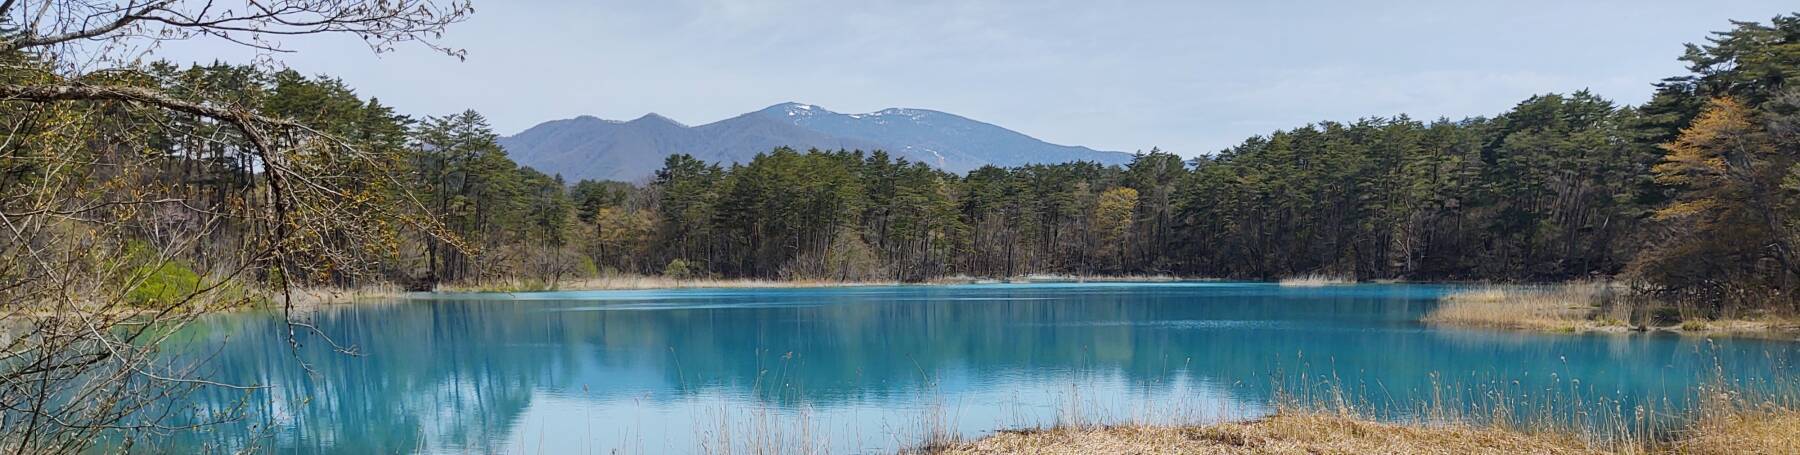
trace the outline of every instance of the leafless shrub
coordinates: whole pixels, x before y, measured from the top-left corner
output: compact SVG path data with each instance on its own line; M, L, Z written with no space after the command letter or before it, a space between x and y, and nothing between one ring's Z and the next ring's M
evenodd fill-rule
M384 179L389 161L303 123L258 113L256 107L166 93L142 76L134 62L160 41L218 38L274 54L287 51L271 38L333 33L357 35L378 52L412 41L459 56L435 43L446 25L460 21L471 11L467 2L318 0L279 0L227 5L211 1L135 0L112 2L77 0L0 0L0 239L0 447L10 452L72 453L101 442L127 447L139 435L187 430L238 416L228 408L196 416L179 406L179 398L199 387L254 389L258 384L225 384L208 380L204 356L167 357L160 347L200 316L267 298L258 288L274 289L275 299L291 304L290 289L299 282L344 282L374 266L398 242L396 232L403 228L450 238ZM304 340L336 344L290 313L289 342L296 350ZM173 169L214 164L206 184L171 177Z

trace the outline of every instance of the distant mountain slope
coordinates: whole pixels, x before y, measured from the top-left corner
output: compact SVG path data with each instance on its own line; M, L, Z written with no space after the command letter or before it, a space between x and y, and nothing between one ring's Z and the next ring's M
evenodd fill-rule
M785 103L713 123L691 127L653 113L625 123L587 116L546 122L499 141L515 161L547 173L559 173L570 180L593 179L639 181L653 174L670 154L687 153L705 161L744 162L759 153L781 146L796 148L885 150L894 155L960 173L988 164L1004 166L1084 160L1119 165L1130 161L1131 154L1052 144L1004 128L947 113L920 109L890 109L864 114L841 114L812 105Z
M766 116L789 119L794 124L837 137L850 138L886 145L891 154L929 163L950 171L962 173L985 165L1012 166L1037 163L1058 163L1082 160L1113 164L1127 164L1133 156L1127 153L1099 151L1086 147L1051 144L1002 127L943 112L923 109L892 108L866 114L840 114L816 106L786 102L757 112Z

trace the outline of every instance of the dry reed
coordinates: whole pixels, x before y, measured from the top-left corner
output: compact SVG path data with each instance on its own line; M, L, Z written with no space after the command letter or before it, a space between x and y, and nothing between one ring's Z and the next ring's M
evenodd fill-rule
M1503 429L1453 425L1431 426L1388 424L1328 413L1280 413L1263 419L1198 426L1154 426L1134 425L1093 428L1060 428L1040 431L1005 432L975 441L946 448L938 452L944 454L1085 454L1108 453L1164 454L1364 453L1557 454L1580 454L1603 453L1572 439L1528 434Z
M1423 319L1429 323L1473 327L1574 332L1591 330L1626 329L1626 322L1621 318L1600 317L1599 313L1604 299L1611 290L1608 284L1596 282L1579 282L1552 286L1491 286L1463 291L1445 297L1441 305Z
M1338 285L1348 285L1357 283L1354 278L1338 275L1316 274L1305 275L1285 278L1279 280L1278 285L1285 287L1320 287Z

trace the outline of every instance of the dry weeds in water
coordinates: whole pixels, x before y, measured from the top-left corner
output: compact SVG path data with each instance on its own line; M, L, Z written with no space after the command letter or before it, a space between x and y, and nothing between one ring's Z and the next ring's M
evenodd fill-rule
M1441 304L1422 320L1427 323L1469 327L1556 332L1624 332L1636 329L1696 334L1780 338L1791 338L1800 333L1800 320L1795 317L1761 313L1738 318L1708 320L1693 316L1677 322L1659 322L1654 315L1641 316L1635 320L1630 316L1634 307L1689 313L1677 310L1679 305L1629 295L1629 291L1617 284L1588 281L1541 286L1507 285L1488 286L1458 292L1444 297Z
M937 448L939 454L1082 454L1105 453L1166 454L1382 453L1493 454L1800 454L1800 380L1788 374L1787 365L1778 364L1770 377L1727 378L1722 358L1713 357L1713 378L1684 397L1665 397L1628 407L1603 396L1594 397L1577 381L1561 381L1549 389L1507 389L1507 379L1479 384L1444 383L1434 377L1427 397L1409 404L1401 415L1368 400L1373 391L1346 389L1342 379L1301 374L1297 384L1276 383L1272 412L1262 417L1198 425L1175 423L1094 426L1084 419L1058 419L1077 424L1044 429L1005 431L978 440ZM1689 403L1687 410L1670 412L1657 407L1679 401Z
M1711 394L1686 426L1657 438L1645 432L1626 437L1597 437L1578 430L1539 425L1482 424L1462 418L1435 418L1395 423L1378 421L1349 408L1296 408L1285 406L1270 416L1255 419L1202 425L1168 425L1064 426L1040 430L1004 431L979 440L937 448L937 454L1083 454L1106 453L1162 454L1406 453L1475 454L1773 454L1800 453L1800 412L1788 401L1750 398L1719 388L1709 388ZM1437 415L1457 415L1445 410Z
M1610 317L1599 317L1603 301L1612 290L1608 284L1600 282L1580 282L1553 286L1491 286L1459 292L1445 297L1442 304L1425 317L1424 322L1459 326L1572 332L1576 331L1614 329L1621 330L1628 328L1623 314Z
M1311 274L1302 276L1290 277L1281 279L1278 284L1283 287L1319 287L1339 285L1349 285L1357 283L1354 278L1338 275L1316 274Z
M782 280L697 278L681 279L659 276L637 275L610 276L559 281L552 283L541 280L515 279L495 280L472 284L441 285L438 290L445 292L519 292L561 290L639 290L693 288L786 288L896 285L901 283L888 281Z
M354 287L323 287L295 288L291 291L292 303L295 307L305 308L336 304L354 303L362 300L392 298L405 294L405 290L398 285L390 283L372 283Z
M1112 453L1158 454L1350 453L1575 454L1604 453L1586 447L1576 441L1529 435L1505 430L1454 425L1436 426L1414 426L1379 423L1347 416L1321 413L1282 413L1256 420L1199 426L1153 426L1133 425L1082 429L1060 428L1041 431L1005 432L967 444L947 448L937 453L950 454L1089 454Z
M1101 275L1089 276L1067 275L1029 275L1005 279L956 276L933 279L923 283L906 283L891 280L853 281L822 279L772 279L675 278L653 275L613 275L608 276L550 281L535 279L512 278L492 280L476 283L439 285L438 292L520 292L562 290L639 290L697 288L800 288L823 287L890 286L906 284L939 285L1005 283L1098 282L1176 282L1190 279L1163 275Z

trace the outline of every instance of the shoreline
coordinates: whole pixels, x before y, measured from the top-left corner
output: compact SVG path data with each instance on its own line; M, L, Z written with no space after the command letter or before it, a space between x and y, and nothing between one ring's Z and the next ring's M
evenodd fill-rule
M1706 336L1784 339L1800 339L1800 321L1784 319L1724 319L1690 320L1679 324L1662 326L1650 325L1635 326L1615 321L1578 321L1556 324L1543 324L1525 321L1511 324L1468 323L1436 320L1427 317L1420 322L1433 326L1464 329L1478 329L1505 332L1521 332L1551 334L1611 334L1618 335L1641 334L1668 334L1686 336Z
M1590 281L1537 286L1511 285L1478 287L1446 295L1440 299L1441 305L1420 319L1421 323L1434 326L1502 331L1573 334L1611 334L1662 333L1689 336L1755 338L1786 340L1800 339L1800 318L1771 314L1713 319L1700 316L1684 316L1679 310L1661 303L1648 301L1620 302L1615 300L1625 298L1616 285ZM1633 317L1633 309L1641 304L1646 311Z
M1800 450L1800 411L1786 408L1769 409L1743 408L1701 414L1665 439L1646 438L1621 441L1595 442L1563 430L1528 429L1458 422L1428 423L1392 423L1361 417L1348 412L1280 411L1265 417L1200 425L1170 425L1140 424L1056 427L1040 429L1002 430L976 440L933 443L906 453L954 455L1012 454L1017 453L1081 455L1103 453L1257 454L1276 453L1443 453L1488 454L1536 453L1555 454L1691 454L1787 453Z
M1505 429L1458 424L1435 425L1387 423L1345 414L1310 411L1290 412L1284 411L1263 417L1197 425L1135 424L1055 427L1040 429L1003 430L975 440L935 444L912 453L943 455L976 455L1025 453L1055 455L1080 455L1103 453L1258 454L1273 453L1557 453L1599 454L1608 452L1591 448L1574 438L1558 434L1529 434Z
M1547 285L1488 285L1440 297L1441 306L1419 320L1423 324L1443 327L1505 331L1568 334L1607 334L1622 335L1656 333L1696 336L1800 340L1800 318L1771 317L1722 319L1690 319L1664 325L1628 323L1626 315L1602 315L1597 295L1605 291L1606 285L1591 283L1566 283ZM731 279L680 279L635 275L564 280L552 285L535 281L511 279L479 284L442 285L430 292L405 291L390 282L347 289L326 287L295 289L293 305L298 309L447 294L706 289L774 289L1058 283L1162 283L1222 281L1216 278L1157 275L1109 275L1087 276L1035 274L1002 279L959 276L939 278L922 282L878 281ZM1284 288L1296 289L1389 283L1329 280L1307 277L1266 282ZM1418 282L1409 284L1470 284L1459 282Z
M405 291L395 284L383 283L351 288L313 287L293 290L294 306L301 307L352 304L374 299L390 299L421 295L487 293L704 289L788 289L895 286L930 286L1051 283L1156 283L1219 281L1213 278L1158 275L1117 275L1087 276L1035 274L1003 279L960 276L939 278L921 282L879 281L730 279L674 279L657 276L625 276L564 280L552 285L534 281L511 279L479 284L459 284L441 285L431 291Z

